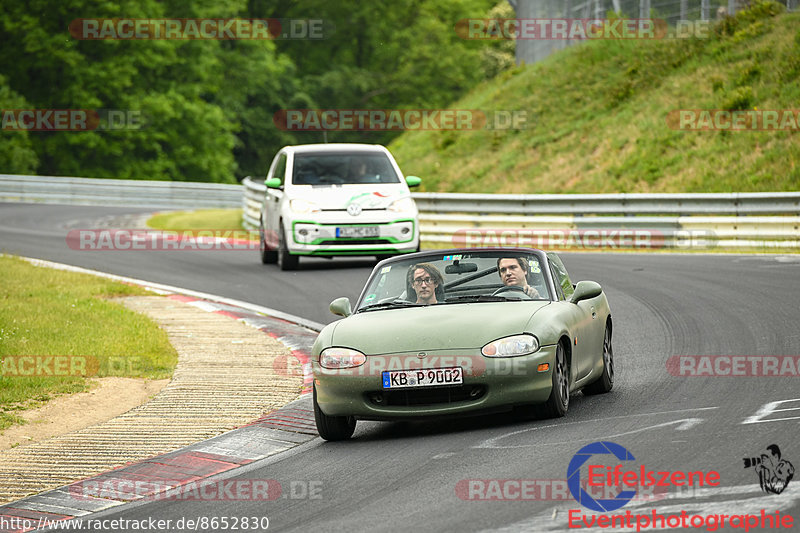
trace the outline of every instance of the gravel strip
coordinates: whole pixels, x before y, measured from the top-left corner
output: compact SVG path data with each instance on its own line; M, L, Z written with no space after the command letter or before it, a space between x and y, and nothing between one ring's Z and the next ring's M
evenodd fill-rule
M293 357L282 343L258 330L223 314L208 312L176 300L157 296L143 296L120 299L128 308L151 317L167 331L170 341L180 356L171 382L150 401L106 422L73 433L0 452L0 505L136 461L175 450L256 420L265 413L298 398L302 387L302 376L286 371L285 357Z

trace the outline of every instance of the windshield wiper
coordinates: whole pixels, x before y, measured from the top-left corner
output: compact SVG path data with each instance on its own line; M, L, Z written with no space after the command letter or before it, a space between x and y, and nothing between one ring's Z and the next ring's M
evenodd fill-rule
M357 312L380 309L383 308L394 308L417 307L425 305L412 302L400 300L393 300L390 301L367 305L358 309Z
M509 298L499 295L462 295L460 296L448 297L444 303L452 303L475 302L494 302L517 301L523 301L518 298Z

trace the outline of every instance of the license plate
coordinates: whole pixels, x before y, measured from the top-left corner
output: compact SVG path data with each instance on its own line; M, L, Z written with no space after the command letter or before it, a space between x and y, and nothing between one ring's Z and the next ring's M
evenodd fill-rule
M379 228L376 226L355 226L351 227L336 227L336 238L373 238L379 236Z
M382 371L383 389L389 389L437 386L456 385L463 384L463 371L461 367L450 367L444 368L412 370Z

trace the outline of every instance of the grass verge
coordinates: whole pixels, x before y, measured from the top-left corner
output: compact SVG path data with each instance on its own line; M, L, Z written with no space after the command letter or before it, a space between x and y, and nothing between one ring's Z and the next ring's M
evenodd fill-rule
M166 333L147 317L136 313L108 299L119 296L149 294L143 289L84 274L66 272L34 266L16 257L0 256L0 272L3 282L0 288L0 367L0 430L22 421L15 413L21 410L35 407L57 395L85 391L90 385L88 378L94 375L162 379L170 376L177 362L177 353L168 341Z
M187 230L213 230L217 231L228 230L246 230L242 225L242 209L206 209L200 210L169 212L155 215L147 221L148 227L160 230L182 231Z

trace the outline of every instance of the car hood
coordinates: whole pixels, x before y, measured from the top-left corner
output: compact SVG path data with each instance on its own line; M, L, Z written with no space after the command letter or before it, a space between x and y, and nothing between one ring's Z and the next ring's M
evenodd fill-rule
M301 198L319 205L323 209L345 209L352 203L357 203L364 209L386 208L394 201L404 196L410 196L409 191L399 183L395 184L378 184L331 186L294 186L288 194L290 198Z
M546 306L549 302L520 301L516 302L487 302L435 305L416 308L391 309L370 311L356 314L336 323L329 345L354 348L368 355L451 349L479 349L488 342L505 336L522 333L534 313Z

